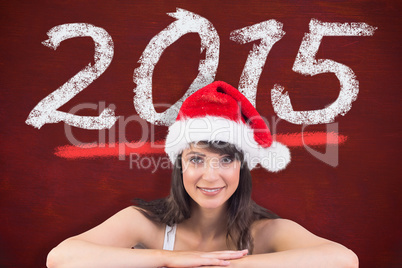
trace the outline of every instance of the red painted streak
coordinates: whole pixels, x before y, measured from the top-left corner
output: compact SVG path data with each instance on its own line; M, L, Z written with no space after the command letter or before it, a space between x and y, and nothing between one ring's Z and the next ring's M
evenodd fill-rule
M56 148L55 155L64 158L74 159L81 158L87 158L110 157L116 157L120 155L130 155L131 153L135 153L143 155L148 154L164 154L164 141L157 141L152 143L148 142L115 143L103 144L84 144L76 146L74 145L70 145L60 146Z
M151 154L164 154L164 140L153 142L142 142L120 143L98 144L84 144L76 146L74 145L70 145L60 146L56 148L55 155L60 157L69 159L88 158L111 157L116 157L120 155L129 155L133 153L144 155ZM303 133L293 133L273 135L273 138L277 141L290 147L316 146L327 145L335 145L344 143L347 139L347 136L332 132L328 133L324 132L305 132Z
M347 141L347 136L343 135L333 132L305 132L301 133L293 133L273 135L273 138L289 147L303 147L304 145L308 146L331 145L342 144Z

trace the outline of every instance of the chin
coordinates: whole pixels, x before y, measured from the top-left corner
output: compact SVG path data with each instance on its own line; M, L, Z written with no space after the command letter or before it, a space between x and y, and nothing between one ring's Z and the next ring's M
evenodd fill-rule
M222 208L225 204L227 202L218 202L215 200L211 202L202 202L198 203L199 206L204 209L217 209Z

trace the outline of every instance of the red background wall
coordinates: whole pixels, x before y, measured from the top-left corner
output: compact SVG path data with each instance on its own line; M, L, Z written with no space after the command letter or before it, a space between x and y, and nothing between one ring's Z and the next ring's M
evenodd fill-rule
M112 63L101 77L60 109L66 111L78 104L88 102L96 104L100 101L116 105L116 115L127 117L136 114L133 104L133 70L139 66L138 60L150 39L175 20L165 13L176 11L176 7L188 10L206 18L214 25L220 37L220 59L216 80L223 80L237 87L241 72L252 44L240 45L228 40L231 31L272 19L283 23L286 34L272 49L268 57L258 86L257 107L261 114L269 119L274 113L270 100L270 91L275 83L281 83L289 93L295 110L311 110L321 108L335 100L339 92L339 82L333 74L323 74L307 78L291 70L304 33L308 32L308 22L313 18L328 22L363 22L378 28L372 37L324 37L316 58L329 58L353 68L360 85L360 92L350 111L344 116L336 117L340 134L349 137L339 148L339 165L334 168L315 158L302 147L291 149L293 158L289 167L283 172L272 174L260 169L253 172L254 199L283 217L293 219L317 234L344 244L358 254L362 267L396 267L402 265L401 255L400 178L400 163L399 156L401 128L399 104L401 100L400 59L400 5L395 1L259 1L56 1L0 1L0 76L0 121L1 145L0 166L0 267L44 267L47 252L64 238L81 232L99 223L120 209L128 206L133 197L152 199L167 195L170 181L170 169L158 169L154 174L148 169L130 168L128 160L122 161L116 157L68 160L55 155L55 148L69 144L63 123L47 124L38 130L24 122L35 105L93 60L93 41L89 38L75 38L64 41L55 52L40 43L47 39L47 31L59 24L78 22L90 23L105 29L114 39L115 53ZM156 67L153 78L153 91L154 103L173 103L181 97L196 76L199 59L199 37L195 34L187 34L166 50ZM119 132L117 128L106 131L106 137L126 135L127 141L137 140L142 136L135 122ZM85 142L98 141L99 131L73 128L74 137ZM281 121L277 129L278 134L301 132L301 126ZM156 139L164 139L167 127L155 126ZM81 114L98 116L98 111L86 109ZM325 125L307 127L311 130L325 131ZM323 146L315 150L325 150Z

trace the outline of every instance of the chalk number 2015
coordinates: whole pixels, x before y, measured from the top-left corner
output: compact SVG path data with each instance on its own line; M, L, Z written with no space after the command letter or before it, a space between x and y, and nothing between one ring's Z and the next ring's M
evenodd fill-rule
M144 119L153 124L168 126L174 122L180 106L187 97L204 86L214 81L219 61L219 51L220 41L219 36L212 23L197 14L178 8L175 13L168 14L177 19L150 40L139 60L140 66L134 70L133 80L136 85L134 89L134 106L139 115ZM359 90L359 85L353 70L345 65L329 59L316 59L316 54L324 36L372 36L377 28L363 23L338 23L322 22L312 18L309 24L309 32L305 34L294 62L292 70L298 73L311 76L324 73L333 73L340 82L340 90L337 99L326 108L308 111L293 111L290 99L283 86L276 83L271 91L271 100L274 110L279 117L294 124L323 124L333 122L335 117L340 114L345 115L351 108L352 102L356 100ZM63 40L78 37L91 37L95 43L94 64L89 64L60 87L40 101L33 109L26 120L26 124L41 128L44 124L61 122L84 129L104 129L111 128L118 119L111 108L105 108L99 116L80 116L56 110L94 82L107 69L113 59L114 47L112 38L104 29L85 23L71 23L56 26L47 32L49 39L42 43L51 48L56 49ZM187 33L198 33L201 41L201 52L205 50L205 59L200 60L198 69L199 73L183 96L174 104L162 113L157 113L154 107L152 99L152 76L155 67L165 49ZM270 50L285 34L282 23L272 19L247 27L232 31L229 38L233 41L242 44L260 40L250 51L244 66L239 82L238 89L256 106L257 85Z

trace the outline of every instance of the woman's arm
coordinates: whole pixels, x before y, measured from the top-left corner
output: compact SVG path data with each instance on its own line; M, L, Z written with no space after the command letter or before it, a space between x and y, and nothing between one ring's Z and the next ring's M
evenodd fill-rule
M101 224L86 232L76 236L66 239L48 253L47 264L48 268L61 267L94 267L98 268L107 267L140 267L144 268L149 267L194 267L204 265L226 266L230 264L226 260L239 258L244 256L247 252L237 251L228 251L207 253L203 252L187 252L167 251L159 249L132 249L133 246L139 243L149 244L153 242L162 245L164 230L154 224L133 207L129 207L119 212Z
M311 233L301 226L294 222L282 219L275 220L266 220L259 222L254 226L255 254L231 262L231 267L334 267L338 268L343 267L358 267L358 258L352 251L339 244L319 237Z
M248 252L240 251L201 252L179 251L172 251L145 249L133 249L113 247L99 245L76 239L71 239L63 242L49 253L47 263L47 267L72 267L76 268L83 267L87 268L92 267L100 268L105 267L111 267L115 268L122 267L128 267L132 268L139 267L143 268L170 267L186 267L215 266L220 267L229 265L231 260L243 257Z
M136 267L132 265L134 260L141 257L136 250L130 249L142 240L141 233L150 231L150 235L155 235L157 227L148 220L137 210L132 207L129 207L117 213L104 222L88 231L76 236L67 239L50 251L47 260L47 266L51 268L54 267L110 267L114 264L117 267ZM146 254L151 251L143 251L145 259L143 264L148 264L146 261ZM149 262L151 267L157 259L154 257L153 262Z
M78 239L80 238L72 238L66 240L50 251L47 260L47 267L51 268L56 267L126 267L158 267L163 265L162 250L135 250L128 248L124 248L101 245Z

